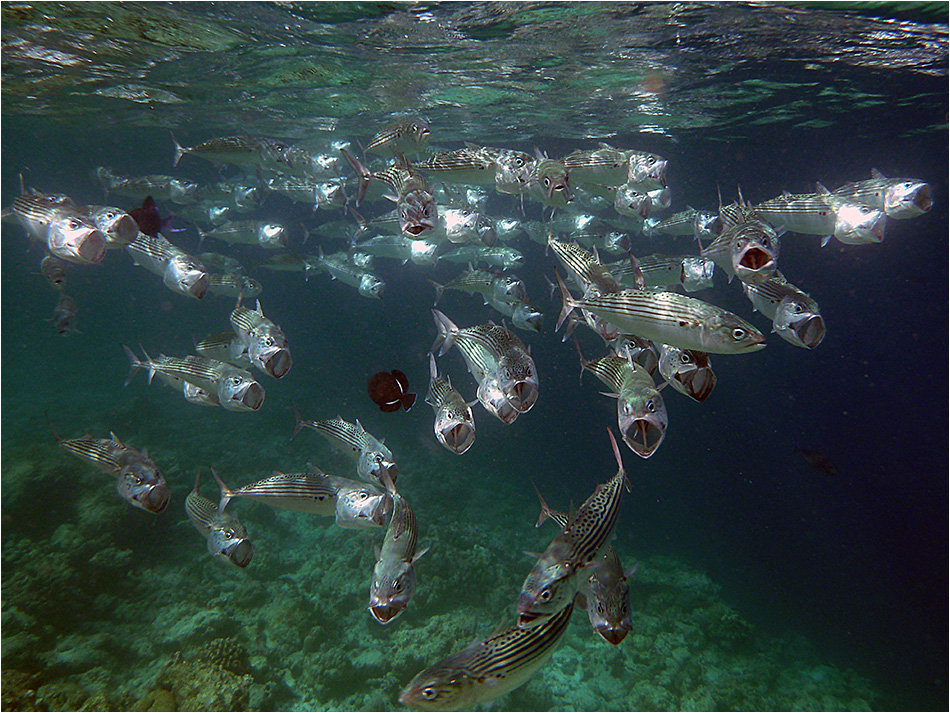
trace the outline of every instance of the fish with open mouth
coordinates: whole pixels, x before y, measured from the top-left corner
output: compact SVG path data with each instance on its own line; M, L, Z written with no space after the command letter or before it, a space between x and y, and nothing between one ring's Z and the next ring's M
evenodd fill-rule
M208 552L218 561L244 569L252 559L254 548L245 528L238 518L223 510L228 501L224 499L217 505L199 493L200 470L196 476L195 486L186 498L184 507L187 516L197 530L206 538Z
M710 259L725 271L731 281L734 276L744 283L767 280L776 270L779 247L779 235L785 228L777 230L741 198L741 192L739 202L720 208L720 218L723 228L718 238L700 251L702 256Z
M34 239L44 242L52 255L66 261L79 264L96 264L102 261L108 245L108 238L91 219L85 216L71 200L62 196L47 196L35 190L24 191L15 198L11 211L13 215Z
M712 368L709 355L702 351L685 349L665 344L659 344L659 352L658 369L663 379L675 389L696 401L702 402L710 395L716 383L716 375Z
M458 455L462 455L473 445L475 438L475 425L471 407L451 384L449 377L439 376L434 354L429 352L430 370L430 382L425 401L433 408L435 413L434 430L437 440L447 449Z
M817 303L808 295L787 281L778 270L767 282L743 285L745 293L752 303L754 308L773 321L773 331L786 341L796 346L813 349L819 345L825 336L826 328Z
M237 339L231 341L232 355L235 359L246 356L254 366L275 378L279 379L286 375L293 364L286 337L280 327L264 316L259 299L254 310L243 307L239 296L237 305L230 315L230 321Z
M872 178L867 180L847 183L831 192L834 196L844 198L848 201L883 210L888 217L895 219L908 219L917 217L929 211L933 204L933 191L929 184L919 179L907 178L887 178L878 169L872 169ZM823 188L819 183L819 192Z
M201 262L175 246L160 234L153 237L140 232L136 239L124 248L132 257L134 263L155 274L162 276L163 282L170 290L184 296L201 299L208 290L208 271Z
M812 194L785 194L763 202L755 207L756 212L774 226L781 226L794 233L823 236L822 247L833 237L845 244L863 244L883 241L887 215L881 209L861 204L846 197L835 196L826 190Z

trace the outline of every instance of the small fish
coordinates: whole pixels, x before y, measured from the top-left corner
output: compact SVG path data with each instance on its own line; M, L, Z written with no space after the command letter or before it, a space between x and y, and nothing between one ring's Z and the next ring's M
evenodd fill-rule
M511 425L516 420L520 413L507 399L496 374L488 373L479 382L476 394L477 401L491 414L507 425Z
M390 125L378 132L364 148L366 152L384 155L396 154L411 155L419 152L427 146L430 136L430 129L427 122L418 117L411 117Z
M279 165L289 167L291 163L287 157L289 147L281 142L270 139L244 135L211 138L192 147L184 147L171 135L175 148L174 167L185 154L191 154L212 161L238 165L272 167Z
M140 233L136 239L124 249L132 258L134 263L155 274L162 276L163 282L170 290L184 296L200 299L207 293L208 281L208 271L202 263L171 243L160 234L154 237Z
M140 232L152 237L156 237L163 226L163 221L160 215L155 202L152 196L149 195L145 197L141 206L129 212L129 214L133 219L137 225Z
M47 255L41 260L40 267L40 272L54 288L59 290L63 289L63 285L66 275L65 268L67 263L51 255Z
M651 235L658 233L668 235L697 236L701 238L716 238L723 229L718 215L707 211L702 211L689 207L685 211L681 211L657 222L649 221L645 227L647 232Z
M474 418L470 406L452 386L449 377L439 377L434 355L429 352L430 368L430 379L426 402L433 407L435 414L434 430L437 440L447 449L458 455L462 455L474 444L475 430Z
M53 429L54 436L62 449L92 465L98 470L116 478L116 490L122 498L135 507L154 514L161 513L166 507L170 498L170 490L164 477L156 465L148 456L146 451L140 452L124 444L112 432L108 439L94 437L87 435L73 439L61 439Z
M47 196L37 191L23 192L15 198L12 208L12 213L34 239L45 242L51 254L65 261L80 264L96 264L102 261L107 248L108 238L90 219L83 215L72 201L65 197Z
M499 299L493 296L485 296L484 302L502 314L511 319L513 326L524 331L540 333L544 317L543 313L526 301L511 302Z
M835 477L839 475L839 470L837 464L828 456L822 452L802 447L797 441L794 445L794 449L799 452L811 467L828 476Z
M649 195L627 184L625 184L616 189L614 197L614 208L620 215L641 220L649 217L653 207L653 201Z
M743 285L744 291L755 309L773 321L773 331L786 341L796 346L809 349L815 349L825 337L826 327L817 302L804 292L787 281L781 273L777 271L770 279L762 283Z
M119 176L106 167L99 167L92 173L100 182L107 194L111 192L137 199L143 199L150 195L158 200L165 201L169 200L177 204L186 204L195 203L197 199L198 184L166 175L150 175L131 177Z
M570 172L571 180L578 185L584 185L591 184L609 186L618 186L627 182L629 166L627 152L604 145L597 149L591 150L576 150L564 157L561 161L565 168Z
M472 294L476 294L506 302L516 302L525 300L527 296L524 282L512 274L500 274L485 270L470 268L443 285L430 280L436 291L436 305L439 302L445 290L450 289L458 290Z
M244 526L235 516L224 512L226 501L222 497L222 503L217 506L199 493L200 470L197 475L194 488L185 499L185 513L198 531L206 538L208 552L218 561L244 569L251 561L254 548Z
M496 164L494 159L490 153L478 147L471 147L467 147L450 151L439 152L427 159L415 164L417 168L434 176L439 180L474 185L495 185Z
M261 294L263 287L257 280L238 273L208 273L208 294L236 298L240 297L253 298Z
M523 254L515 248L508 246L487 247L475 244L460 245L459 247L440 256L438 260L465 264L469 263L475 265L481 262L504 270L508 270L523 266L525 262Z
M417 522L413 511L409 504L396 490L388 474L383 474L383 481L393 501L393 509L382 546L376 548L376 559L370 589L369 610L374 619L381 624L388 624L405 610L416 589L416 575L413 566L430 548L417 551Z
M702 256L710 259L725 271L730 281L734 276L744 283L765 281L775 273L779 250L779 231L774 228L747 204L742 199L740 193L740 202L727 207L720 207L720 218L724 227L718 238L700 251Z
M570 186L569 172L562 162L548 158L537 150L536 161L533 165L534 172L531 178L531 184L536 198L549 207L561 207L575 199Z
M237 221L228 221L206 232L199 229L200 242L210 237L232 244L258 245L263 248L270 249L286 248L289 244L288 234L283 225L266 221L252 220L241 220Z
M393 370L389 372L378 372L370 377L367 388L370 398L379 406L381 411L386 412L398 411L401 407L409 412L416 399L416 394L408 391L408 380L404 373L399 370Z
M361 296L372 299L380 299L386 289L386 283L376 275L353 264L348 253L342 251L328 255L324 255L322 248L318 248L318 255L305 257L306 267L305 274L323 271L330 275L331 279L338 280L342 283L356 288Z
M716 264L711 259L696 255L670 255L652 254L636 258L646 287L665 287L681 285L688 293L712 287ZM625 287L637 287L631 277L631 264L629 260L622 260L608 265L612 272Z
M61 292L51 319L53 325L58 334L64 336L71 332L77 331L73 325L78 310L78 306L75 300L71 297Z

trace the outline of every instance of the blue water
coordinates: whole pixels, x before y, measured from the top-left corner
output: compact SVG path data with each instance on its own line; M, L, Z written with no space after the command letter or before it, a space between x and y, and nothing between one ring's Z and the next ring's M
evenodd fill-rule
M561 156L600 140L665 156L674 209L716 207L740 190L751 202L867 178L872 170L929 181L935 197L933 210L914 220L888 220L882 244L853 246L792 234L783 237L779 268L820 303L828 334L815 351L797 349L771 334L767 349L748 355L712 357L719 384L704 404L664 390L671 423L664 444L648 461L622 450L632 489L624 498L614 545L626 563L641 562L632 582L633 609L646 618L649 590L667 560L715 585L715 595L763 637L807 639L809 663L852 672L875 694L866 703L880 709L941 710L947 702L947 407L947 16L931 4L841 8L567 4L418 6L249 3L239 6L160 4L137 15L130 6L4 5L2 206L10 206L21 183L91 205L104 199L91 171L104 164L124 174L168 173L204 183L220 179L213 164L188 156L174 169L170 128L184 145L244 131L313 145L335 139L364 142L401 111L428 116L435 146L457 148L464 140ZM388 291L378 302L324 277L250 269L264 285L261 304L288 336L295 366L280 382L261 375L267 402L254 415L199 408L140 376L123 388L128 366L121 345L182 356L204 335L227 328L232 299L179 297L117 250L97 266L69 268L66 291L78 301L77 332L61 338L49 324L56 296L38 273L42 247L28 244L20 225L4 221L2 254L3 696L28 674L35 687L71 681L122 709L143 697L176 650L188 657L207 639L233 635L248 648L256 680L250 706L285 709L390 708L413 674L507 618L531 561L520 552L543 550L550 532L535 530L535 484L556 508L580 503L616 470L604 429L616 426L615 406L589 374L579 386L576 350L553 329L559 306L546 287L556 261L524 236L517 243L528 263L518 273L547 317L541 335L520 333L537 364L541 383L538 405L507 428L476 406L476 446L459 459L436 444L425 393L432 340L430 278L443 283L461 270L447 263L433 269L376 260ZM357 533L250 502L237 510L259 548L246 572L216 568L181 508L200 468L205 496L217 497L207 468L214 466L232 487L313 462L345 476L350 465L310 431L290 442L293 400L306 418L356 418L394 450L420 524L419 594L404 616L385 629L369 619L365 597L379 532ZM513 709L619 709L645 704L631 693L633 636L618 647L595 647L583 612L577 612L566 642L539 677L495 706ZM151 454L170 480L173 504L155 518L120 502L109 479L58 450L46 417L63 437L115 434ZM254 215L288 225L294 250L315 251L302 231L346 216L269 195ZM364 392L369 374L402 369L421 396L411 412L381 413ZM767 329L769 325L720 271L714 288L698 295ZM769 695L719 700L719 705L762 709L817 706L820 698L791 699L781 684L760 682ZM476 298L453 292L439 306L462 327L500 318ZM686 707L713 678L669 685L657 708ZM694 251L693 239L633 237L633 253ZM832 478L810 467L793 446L796 442L834 458L840 473ZM457 353L438 360L467 399L476 389ZM575 661L590 697L557 698L550 682L568 679ZM494 194L491 213L522 218L517 200ZM181 220L172 242L197 253L197 233ZM207 608L207 629L183 633L178 623ZM254 248L205 246L254 263ZM579 333L585 357L599 356L600 339ZM149 93L147 102L108 89L133 85ZM389 209L382 201L360 208L370 216ZM540 218L541 205L526 202L527 218ZM131 210L138 202L114 196L115 204ZM597 688L598 675L621 688ZM88 33L109 41L94 50Z

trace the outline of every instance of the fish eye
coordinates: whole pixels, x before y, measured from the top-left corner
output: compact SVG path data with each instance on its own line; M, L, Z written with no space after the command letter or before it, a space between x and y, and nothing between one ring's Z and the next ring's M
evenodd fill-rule
M403 585L401 580L396 580L393 584L393 590L397 593L401 593L403 589Z
M743 340L746 336L746 330L739 328L735 328L732 332L733 338L737 341Z
M238 376L233 376L230 380L232 384L236 386L241 384L243 380L243 378Z
M648 165L653 165L656 161L655 157L651 156L649 156L648 158L647 156L647 161Z
M230 530L224 530L222 534L226 540L230 540L234 537L234 533Z
M745 240L738 240L736 243L736 249L741 249L744 245Z
M763 236L762 241L761 241L763 246L765 247L769 247L770 243L770 241L768 237Z
M681 363L686 364L692 363L692 357L687 353L686 352L682 352L680 356L680 359Z
M432 687L426 687L421 690L421 694L424 699L429 700L434 700L438 695L437 691Z
M599 614L604 614L605 612L605 608L602 602L598 602L596 607Z
M655 403L652 399L648 400L648 401L646 405L647 406L647 410L651 413L655 413L656 409L656 407Z
M515 158L515 163L516 167L520 168L524 166L526 162L521 156Z
M548 602L551 598L552 594L550 589L546 588L539 593L539 599L543 602Z
M546 187L550 185L551 184L551 180L549 177L545 177L543 180L543 182Z
M133 480L136 485L141 485L143 481L141 477L137 476L133 476Z
M793 308L795 313L799 314L803 312L803 308L802 305L796 303Z
M370 496L368 492L364 490L360 490L357 496L358 500L363 501L367 500Z
M268 336L263 340L264 346L268 347L273 346L275 342L273 338L270 336Z

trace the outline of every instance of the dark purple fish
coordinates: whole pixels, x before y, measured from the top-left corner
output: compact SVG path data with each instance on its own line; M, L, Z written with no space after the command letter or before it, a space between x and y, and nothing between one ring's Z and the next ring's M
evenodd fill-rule
M152 237L156 237L162 227L163 223L154 200L151 196L147 196L144 200L141 207L132 210L128 213L136 222L141 232Z
M368 392L370 396L383 412L396 412L402 406L407 412L415 402L416 394L408 392L408 379L400 370L394 370L390 372L379 372L370 377L368 384Z
M834 477L839 475L839 470L837 464L828 456L822 452L802 447L799 443L794 443L794 449L801 453L803 457L811 467L826 475Z

